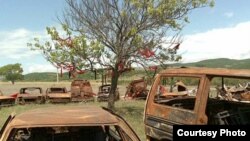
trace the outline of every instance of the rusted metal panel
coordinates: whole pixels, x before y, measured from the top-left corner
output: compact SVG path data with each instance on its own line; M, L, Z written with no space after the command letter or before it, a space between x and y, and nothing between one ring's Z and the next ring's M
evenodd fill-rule
M71 96L71 94L69 93L51 93L46 95L50 98L70 98Z
M10 125L11 126L41 126L50 124L51 125L58 125L77 124L113 124L118 122L118 121L115 117L111 115L106 111L105 111L100 108L93 107L89 106L69 106L61 107L58 106L54 107L44 108L32 110L23 114L17 115L13 120Z
M96 95L93 91L92 87L89 81L88 80L76 79L71 82L71 94L72 100L73 102L88 101L92 101L94 100L94 96Z
M237 77L241 77L250 78L250 70L248 69L235 69L217 68L197 68L194 67L190 68L171 68L164 70L158 73L161 74L196 74L214 76L222 76Z
M125 92L125 97L123 98L128 99L146 99L148 94L147 83L145 79L144 78L140 78L142 79L134 80L131 82L130 83L127 87L126 94Z
M65 103L71 102L71 93L67 91L68 90L64 87L50 87L52 88L48 88L46 91L46 100L50 100L48 101L54 103L61 102L67 102Z
M19 90L19 93L17 93L16 98L17 98L17 102L18 104L33 103L38 103L40 104L45 103L46 95L42 93L42 88L40 87L24 87Z
M193 112L189 110L181 109L176 108L168 106L163 106L158 104L154 104L147 112L148 116L158 117L164 119L166 119L168 121L173 121L180 124L194 124L195 122L196 114Z
M172 130L168 131L170 132L166 131L163 131L158 129L151 125L149 126L146 125L145 132L146 135L159 140L165 140L163 139L167 140L165 139L170 140L172 140ZM149 141L151 140L149 139L148 139Z
M31 138L33 134L37 135L41 139L46 139L47 136L43 136L44 130L46 133L46 135L51 135L51 131L52 132L56 134L63 135L68 135L64 137L75 137L82 136L81 139L94 140L90 138L83 138L85 137L89 137L90 134L94 138L98 138L98 140L105 140L106 137L112 137L109 139L113 140L116 139L116 136L112 136L112 134L107 133L110 132L109 127L120 127L111 129L119 131L119 135L117 132L118 139L128 141L141 141L132 129L126 122L123 118L113 113L103 109L99 107L85 106L64 106L66 107L59 106L51 107L36 109L29 111L27 111L21 114L17 115L9 120L6 127L3 131L0 137L0 141L6 141L12 131L19 130L21 131L28 130L32 132L36 129L38 129L36 133L31 134L27 133L27 138ZM99 128L102 133L107 134L104 136L100 136L100 134L95 134L97 130L94 132L89 132L90 130ZM74 132L79 130L77 129L84 129L88 132ZM19 136L18 132L14 134ZM19 138L16 135L15 138ZM24 137L23 135L19 137ZM64 140L69 140L68 138Z
M207 124L208 120L207 116L206 115L206 111L208 96L210 90L209 88L210 84L210 80L207 77L203 76L203 79L200 80L199 88L196 95L196 101L195 105L196 104L194 108L194 112L196 113L197 117L195 118L196 120L195 124Z
M15 98L10 96L4 95L3 94L0 89L0 107L4 107L11 106L15 105Z
M241 119L241 121L235 121L239 124L249 124L250 102L246 102L246 101L250 93L247 84L242 91L231 89L223 88L227 95L231 94L231 99L213 99L209 98L209 94L211 91L211 82L213 78L217 77L222 78L222 83L224 77L227 78L241 79L248 80L250 79L250 70L225 69L213 68L172 68L162 71L156 75L155 80L151 88L146 102L144 114L144 120L145 128L147 139L153 138L157 140L166 139L172 140L172 132L171 132L173 124L237 124L234 122L218 122L217 120L221 121L224 120L230 120L230 118ZM167 77L171 78L176 77L194 77L199 78L199 84L196 91L195 96L190 96L191 100L193 98L194 107L192 109L186 108L188 109L179 108L178 105L165 105L154 100L156 97L159 91L162 91L159 86L161 81L161 77ZM177 95L175 95L179 97L171 97L175 94L173 94L164 101L171 104L171 101L178 102L182 105L185 101L190 100L189 97L185 96L181 97ZM235 97L238 93L240 98L239 100L235 100L234 95ZM227 113L227 116L221 116L222 113ZM230 113L230 111L236 111L236 113Z

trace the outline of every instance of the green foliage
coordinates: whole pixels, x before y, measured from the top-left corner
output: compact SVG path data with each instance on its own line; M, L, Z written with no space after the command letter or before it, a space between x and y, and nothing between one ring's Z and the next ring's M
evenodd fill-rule
M21 66L21 64L17 63L15 64L9 64L2 67L0 67L0 75L5 76L5 79L12 82L14 84L15 81L18 80L22 80L23 78L23 74L22 76L23 70Z
M52 27L47 27L47 32L51 37L51 41L46 41L44 44L35 39L35 43L27 43L33 49L43 51L45 58L57 67L66 67L73 66L73 69L87 69L92 71L96 68L108 68L113 70L111 93L114 95L120 73L123 73L126 68L131 68L132 63L146 68L152 65L159 65L163 66L170 61L177 61L181 59L180 55L177 55L178 45L180 44L179 33L188 21L188 13L193 9L211 5L214 0L190 0L186 1L178 0L105 0L84 0L80 1L70 0L66 0L67 6L64 12L63 20L61 20L64 35L59 34L56 28ZM162 46L165 42L166 46ZM115 101L111 99L110 101Z
M88 45L84 35L73 35L72 31L70 30L66 24L62 24L62 29L63 27L64 34L60 35L56 28L54 27L47 27L46 29L51 38L51 40L43 42L36 38L34 39L34 43L28 43L27 46L31 48L33 50L39 50L43 52L43 54L47 60L57 67L63 67L68 68L72 66L76 69L81 70L86 68L90 68L92 71L93 67L92 66L97 62L93 61L100 56L103 50L103 46L97 41L92 40Z
M214 5L214 0L192 0L188 1L172 0L131 0L109 1L87 0L88 2L70 0L66 0L68 8L64 12L64 21L62 22L62 28L65 34L60 34L55 27L47 27L46 29L51 38L51 41L40 42L39 39L34 39L34 43L28 43L29 47L34 50L41 50L43 53L46 59L56 66L68 66L72 65L78 69L86 69L93 70L96 66L110 67L117 70L117 65L121 62L128 67L133 63L141 65L144 67L154 64L164 64L168 61L179 61L181 58L177 53L178 48L171 48L172 46L180 43L178 35L185 23L188 23L188 14L192 9ZM154 56L146 57L144 55L140 55L138 51L147 49L155 53ZM162 43L166 42L170 47L163 47ZM171 38L166 37L168 31Z

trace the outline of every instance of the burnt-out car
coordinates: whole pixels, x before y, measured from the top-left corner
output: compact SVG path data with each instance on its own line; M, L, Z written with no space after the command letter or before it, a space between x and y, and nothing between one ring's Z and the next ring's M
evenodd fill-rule
M99 107L79 106L55 106L51 107L36 109L22 113L16 116L12 115L8 118L0 132L0 140L3 141L138 141L140 140L132 129L126 122L123 118L109 111L104 108Z
M131 81L127 87L126 93L125 94L124 99L130 99L141 100L139 99L145 100L147 97L148 91L147 86L147 82L144 77L143 78Z
M24 87L19 90L19 94L18 92L15 97L16 97L16 103L19 104L31 103L44 104L46 99L45 93L44 95L41 87Z
M109 95L111 88L111 84L107 84L99 86L99 88L97 96L97 101L99 102L104 101L108 101ZM117 102L120 98L120 96L118 88L117 87L115 94L115 99Z
M49 87L51 88L47 88L46 93L46 99L48 102L55 103L66 103L71 102L71 93L69 92L68 91L66 87Z
M225 69L215 68L171 68L160 72L156 76L147 98L144 115L145 132L148 140L172 140L173 132L173 125L241 125L250 124L250 91L249 87L250 77L250 70Z
M71 82L71 101L74 102L90 101L94 101L94 96L96 95L93 91L92 87L89 81L87 80L80 79L76 79Z
M11 106L15 105L15 98L8 95L4 95L0 89L0 108L3 107Z

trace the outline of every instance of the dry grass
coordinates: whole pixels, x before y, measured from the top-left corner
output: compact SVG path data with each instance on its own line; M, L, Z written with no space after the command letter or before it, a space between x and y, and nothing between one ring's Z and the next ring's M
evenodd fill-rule
M145 136L143 122L143 114L145 101L134 101L128 100L126 101L122 99L120 101L116 102L115 106L116 108L116 113L122 116L133 128L140 138L141 140L145 140ZM103 106L107 106L107 102L89 102L87 103L80 103L58 104L41 104L43 105L34 104L18 105L10 107L3 107L0 111L0 127L2 126L4 122L10 114L14 112L14 113L18 114L31 109L45 107L57 106L78 105L88 105ZM61 83L53 82L18 82L13 85L10 83L6 83L0 82L0 89L5 95L12 94L18 92L20 88L25 87L35 87L37 86L43 88L44 93L46 89L46 88L57 85L59 86L63 86L70 90L70 82L59 82ZM93 81L93 83L91 80L91 84L94 92L96 93L98 92L98 88L101 84L101 83ZM126 89L126 85L120 85L119 88L120 96L124 96Z

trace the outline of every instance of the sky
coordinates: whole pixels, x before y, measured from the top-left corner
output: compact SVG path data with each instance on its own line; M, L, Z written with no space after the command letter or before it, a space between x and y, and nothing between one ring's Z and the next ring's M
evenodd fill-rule
M250 0L215 0L215 5L213 8L207 7L193 10L189 15L189 21L191 22L186 25L181 33L182 37L182 43L178 52L184 58L180 61L184 63L189 62L194 62L207 59L221 58L238 59L245 59L250 58L250 12L249 8L250 4ZM24 74L35 72L56 72L56 68L44 59L43 55L38 51L32 51L26 44L32 42L34 37L43 38L48 38L45 28L53 26L59 27L59 23L57 17L62 11L65 8L66 4L64 0L0 0L0 67L9 64L21 63L24 70Z

